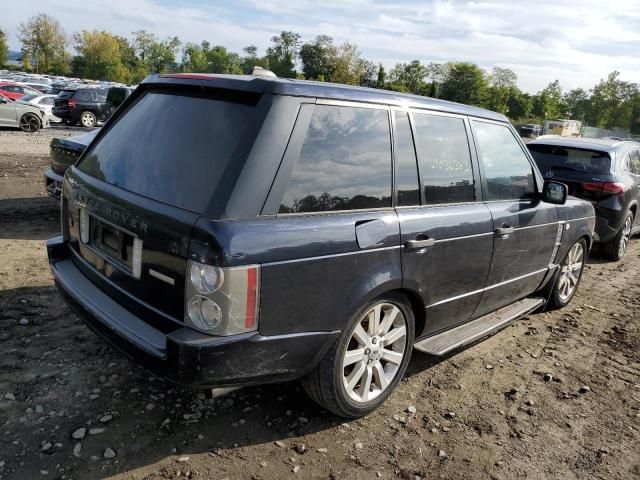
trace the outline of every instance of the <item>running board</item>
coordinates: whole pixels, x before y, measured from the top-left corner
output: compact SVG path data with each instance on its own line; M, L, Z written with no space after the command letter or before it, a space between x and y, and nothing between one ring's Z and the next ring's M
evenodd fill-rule
M474 342L493 333L506 326L511 322L528 314L540 307L545 301L541 298L526 298L479 318L452 329L421 340L414 344L414 348L430 355L441 356L453 350Z

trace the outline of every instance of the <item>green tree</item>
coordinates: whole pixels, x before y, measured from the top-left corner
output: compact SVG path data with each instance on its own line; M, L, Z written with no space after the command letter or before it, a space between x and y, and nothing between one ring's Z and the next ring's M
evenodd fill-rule
M318 35L313 41L302 44L300 48L299 54L302 65L302 73L306 79L320 79L329 80L332 76L333 70L338 51L331 37L326 35Z
M8 60L8 45L6 40L6 36L4 32L5 31L0 30L0 66L3 66L7 64Z
M67 42L65 33L58 21L49 15L43 14L39 14L29 19L26 23L19 24L19 38L22 43L22 50L23 56L28 56L37 73L53 73L54 69L59 70L66 69L63 65L67 62L67 69L71 58L65 51Z
M465 62L453 63L448 66L442 85L439 97L448 100L465 104L479 106L483 106L485 101L487 86L487 80L483 71L476 64Z
M486 108L500 113L507 114L509 110L509 99L513 88L516 88L517 82L517 76L512 70L498 67L495 66L488 78L488 85L485 103Z
M519 120L530 118L532 110L532 99L530 95L522 92L515 86L510 88L510 90L507 102L507 110L506 114L512 119Z
M277 76L287 78L296 78L295 63L297 58L300 39L300 35L294 32L288 31L282 31L280 34L271 38L272 45L267 50L266 57L270 70L274 72Z
M591 105L593 114L590 119L597 127L610 129L611 128L622 128L629 129L632 121L632 111L633 109L632 100L638 93L638 85L628 82L620 80L618 71L614 71L608 75L607 80L601 80L593 89L591 95Z
M574 119L583 120L590 115L590 97L588 92L581 88L575 88L564 94L563 102L566 107L569 117Z
M409 63L398 63L389 73L389 84L397 88L398 91L405 91L420 95L427 93L427 85L425 81L427 74L427 67L421 64L419 60L414 60Z
M375 73L375 65L362 57L357 45L347 42L345 42L338 47L331 69L331 77L326 80L336 83L355 85L369 85L373 80L373 76Z
M381 88L379 89L385 88L385 86L387 82L387 75L384 66L380 62L378 69L376 88Z
M258 57L257 51L257 47L254 45L249 45L243 49L244 56L241 57L241 64L243 73L247 74L251 74L255 66L259 66L264 68L268 68L268 60L265 58Z
M538 118L542 120L547 119L559 119L565 117L567 112L567 106L565 105L559 80L556 80L551 83L535 96L533 98L533 114Z
M105 31L87 31L85 30L74 34L75 48L83 60L81 64L81 73L84 78L99 79L120 82L129 82L131 75L129 69L122 63L121 52L121 43L115 35Z

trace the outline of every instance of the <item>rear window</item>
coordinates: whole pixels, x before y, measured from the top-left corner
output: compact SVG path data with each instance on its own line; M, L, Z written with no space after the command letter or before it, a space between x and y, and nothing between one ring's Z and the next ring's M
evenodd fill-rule
M539 144L529 144L528 148L543 174L549 169L562 170L568 172L574 171L583 173L598 174L609 174L611 169L611 161L609 155L605 152L596 150L573 148L562 146Z
M75 90L64 90L59 93L57 98L62 99L68 99L74 96Z
M244 146L250 146L250 139L244 138L252 122L255 109L255 98L248 102L232 101L218 97L206 97L154 91L146 93L128 110L117 121L85 156L79 166L80 170L106 182L137 194L196 213L204 213L235 154Z

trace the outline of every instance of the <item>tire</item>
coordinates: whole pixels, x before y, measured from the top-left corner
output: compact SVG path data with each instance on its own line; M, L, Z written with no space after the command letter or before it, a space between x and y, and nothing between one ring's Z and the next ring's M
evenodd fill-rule
M626 215L623 223L620 229L614 238L609 242L602 245L602 251L606 258L615 261L621 260L625 253L630 239L633 226L634 214L629 210Z
M547 310L559 309L564 307L569 304L576 292L580 283L587 256L587 244L585 239L581 239L574 243L563 259L559 266L560 270L553 287L551 293L547 306Z
M86 128L90 128L95 126L97 122L96 116L91 112L89 111L83 111L80 116L80 121L79 119L81 126L82 126Z
M341 417L348 418L357 418L366 415L374 410L384 402L402 379L410 359L414 340L415 319L409 303L403 295L390 293L368 303L352 316L347 327L311 373L302 379L303 388L309 397L324 408ZM372 332L374 324L378 326L377 332ZM391 343L384 345L385 336ZM345 361L351 362L344 366ZM349 387L348 382L353 384Z
M32 113L25 113L20 119L19 126L21 130L25 132L32 133L37 132L41 127L41 122L38 116Z

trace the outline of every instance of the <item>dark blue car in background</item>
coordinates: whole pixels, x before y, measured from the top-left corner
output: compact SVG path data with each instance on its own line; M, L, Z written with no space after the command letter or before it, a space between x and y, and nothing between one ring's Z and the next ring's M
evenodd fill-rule
M595 214L591 203L568 197L565 184L545 182L511 124L501 114L447 102L377 90L273 78L172 73L148 78L102 128L64 179L61 204L62 236L48 241L49 263L62 294L95 332L149 369L176 382L200 388L223 388L300 379L310 397L332 412L349 418L364 415L382 403L402 379L413 349L439 356L483 337L533 310L566 306L575 293L592 240Z

